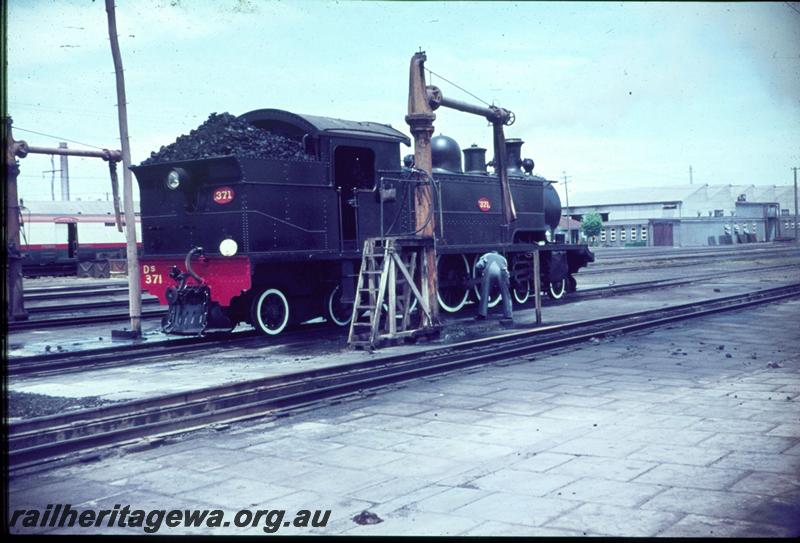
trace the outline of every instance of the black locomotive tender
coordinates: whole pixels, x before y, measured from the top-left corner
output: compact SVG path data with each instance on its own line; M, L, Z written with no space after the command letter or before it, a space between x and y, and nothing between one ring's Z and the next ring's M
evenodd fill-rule
M243 114L236 122L247 121L249 130L297 145L295 153L255 153L242 142L243 152L237 152L235 140L216 157L200 144L192 160L174 160L169 147L133 169L140 185L142 234L141 285L171 308L163 323L165 332L200 333L213 329L232 329L238 322L248 322L266 335L277 335L289 325L322 316L342 327L349 323L364 239L415 233L414 185L421 179L408 156L401 167L400 144L411 145L408 137L388 125L298 114L276 109L262 109ZM594 258L586 246L551 242L561 214L560 200L550 181L532 174L533 161L521 159L521 139L507 139L509 181L518 219L504 226L498 176L487 172L485 149L474 146L462 152L455 140L443 135L432 138L439 304L443 311L454 314L478 296L473 268L480 255L494 249L509 258L514 300L523 305L532 293L532 251L540 251L542 284L549 296L557 299L576 288L573 274ZM490 304L497 304L500 295L494 294Z

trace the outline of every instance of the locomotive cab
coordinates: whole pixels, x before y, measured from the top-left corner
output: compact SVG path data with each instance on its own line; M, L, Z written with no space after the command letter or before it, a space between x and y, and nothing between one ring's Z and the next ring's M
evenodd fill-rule
M301 115L274 109L261 109L244 114L240 117L254 126L268 131L302 138L306 149L313 151L315 159L327 165L327 173L317 180L333 189L337 200L331 210L338 215L337 244L340 251L359 251L367 234L375 235L373 206L371 201L359 196L366 193L374 193L380 170L396 170L400 162L400 143L411 145L408 137L388 125L371 122L360 122L309 115Z

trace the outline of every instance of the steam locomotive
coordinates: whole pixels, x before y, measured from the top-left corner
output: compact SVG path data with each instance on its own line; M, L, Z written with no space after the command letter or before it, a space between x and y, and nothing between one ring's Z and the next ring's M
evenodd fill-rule
M296 143L303 151L296 157L239 156L235 152L189 160L158 161L133 167L140 188L142 245L141 286L171 308L163 326L166 332L192 334L218 329L232 329L238 322L248 322L266 335L278 335L289 325L323 315L338 326L348 325L365 238L415 233L414 185L420 181L408 159L402 167L400 144L410 145L410 138L388 125L299 114L277 109L259 109L238 117L254 128ZM561 211L559 198L551 182L532 173L533 161L521 159L521 139L507 139L509 183L518 218L507 226L501 212L501 192L498 176L487 172L485 149L473 146L462 151L454 139L437 135L432 141L439 306L447 313L456 313L477 296L475 264L480 255L493 249L508 257L513 296L518 305L526 302L531 294L533 274L532 251L540 252L542 285L553 299L575 290L574 274L594 258L586 246L553 242ZM499 302L499 294L493 293L490 304Z

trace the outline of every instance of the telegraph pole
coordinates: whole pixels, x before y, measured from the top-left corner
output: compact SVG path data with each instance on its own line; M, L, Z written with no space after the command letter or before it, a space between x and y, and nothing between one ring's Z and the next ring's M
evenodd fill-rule
M61 191L61 201L70 201L69 183L68 160L68 155L60 155ZM67 142L60 142L58 148L67 149Z
M689 167L689 181L690 185L693 185L693 172L691 164Z
M132 182L130 170L131 162L127 120L125 88L123 70L116 25L114 0L105 0L108 22L108 29L116 78L117 101L123 168L123 187L127 245L127 257L129 297L130 332L118 334L133 337L141 337L141 288L139 280L139 272Z
M571 243L571 217L569 213L568 185L568 179L573 176L567 176L565 171L562 171L565 188L565 193L567 212L567 220L568 232L567 243Z
M792 168L794 175L794 231L795 243L800 243L800 239L798 236L798 194L797 173L798 167L794 167Z
M51 201L56 201L55 195L54 174L61 170L56 170L54 164L54 156L52 155L50 156L51 166L51 170L47 170L42 172L43 178L45 173L51 173L50 187L51 191Z

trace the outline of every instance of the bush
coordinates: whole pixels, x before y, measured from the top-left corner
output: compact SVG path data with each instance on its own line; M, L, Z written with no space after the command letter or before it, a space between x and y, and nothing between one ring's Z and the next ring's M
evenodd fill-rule
M603 225L600 215L596 213L589 213L584 215L581 222L581 229L586 238L590 238L599 236Z

